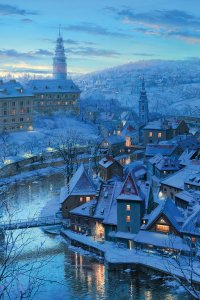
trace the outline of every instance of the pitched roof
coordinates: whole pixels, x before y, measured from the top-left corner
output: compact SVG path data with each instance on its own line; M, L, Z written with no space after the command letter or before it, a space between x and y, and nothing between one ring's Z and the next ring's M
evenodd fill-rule
M144 244L148 244L153 245L159 247L169 248L186 251L190 251L190 247L187 244L181 237L173 235L168 235L156 232L152 232L143 230L141 230L135 235L134 240L135 242Z
M136 181L131 171L127 176L125 180L120 193L117 199L120 200L125 200L138 201L142 201L142 200L139 189L138 188Z
M181 230L183 233L187 233L196 235L200 236L200 207L198 207L193 214L191 214L190 218L189 216L183 225Z
M33 95L30 90L31 89L24 88L20 83L15 80L11 80L6 82L3 82L1 79L0 84L0 98L12 98L10 97L16 98L20 98L29 96L33 96Z
M105 168L106 168L110 167L113 163L117 162L119 164L117 161L118 160L116 160L111 156L108 155L104 157L99 161L99 164Z
M112 135L108 137L104 140L108 141L108 143L112 145L112 144L116 144L125 143L125 141L124 137L123 137L116 135Z
M91 195L96 194L96 188L92 180L89 176L83 164L82 163L76 172L73 176L68 185L64 187L61 189L60 198L60 202L62 203L67 199L69 195Z
M166 200L162 200L164 201L156 207L149 216L148 221L148 223L144 227L145 229L149 229L154 222L162 215L166 216L169 221L178 232L180 232L181 226L180 228L179 221L183 219L183 215L182 214L178 209L171 199L167 198Z
M80 90L71 79L64 80L52 79L41 79L39 80L30 80L28 84L28 86L33 94L46 93L80 93Z
M184 188L184 182L191 176L189 175L194 175L198 173L199 173L199 164L194 165L192 164L193 165L188 165L188 166L171 175L167 176L166 178L161 181L161 184L169 186L183 190Z
M168 156L172 155L174 151L175 151L178 146L174 144L147 144L146 149L145 155L148 156L155 156L156 154L160 154Z

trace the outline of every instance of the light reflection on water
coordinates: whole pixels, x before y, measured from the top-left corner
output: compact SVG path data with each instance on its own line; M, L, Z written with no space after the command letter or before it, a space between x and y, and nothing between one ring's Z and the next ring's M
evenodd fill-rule
M78 252L74 252L67 248L66 244L61 238L46 234L40 229L36 228L27 230L27 235L31 235L33 242L25 249L21 259L23 261L30 258L30 256L39 245L44 242L41 253L41 260L48 255L52 255L53 259L46 267L41 270L47 280L49 279L55 281L54 283L46 282L41 288L40 293L35 296L35 300L45 300L43 299L58 300L64 299L71 300L127 300L131 299L142 300L144 299L149 300L179 300L190 299L184 293L176 294L176 290L165 286L160 286L165 282L162 280L151 280L151 277L139 272L134 272L129 274L121 272L114 273L107 271L103 263L99 262L96 258L82 255ZM13 187L7 196L11 208L18 211L16 215L16 219L39 215L42 209L48 201L59 197L59 192L60 188L64 183L64 179L59 176L55 176L46 180L42 180L37 183L28 183Z

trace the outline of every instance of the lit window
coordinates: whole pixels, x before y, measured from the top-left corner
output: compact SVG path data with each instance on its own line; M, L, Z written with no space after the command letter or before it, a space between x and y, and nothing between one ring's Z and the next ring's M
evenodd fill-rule
M167 171L164 171L164 174L167 174Z
M194 244L196 242L196 238L194 237L191 238L191 239Z
M156 227L156 231L158 231L168 233L169 231L169 227L170 226L166 225L157 224Z
M19 128L22 129L23 127L23 125L20 125Z
M158 138L161 138L162 137L162 133L160 132L158 132Z
M130 211L130 205L126 205L126 211Z
M149 137L152 137L153 136L153 132L149 132Z
M130 222L130 216L126 216L126 222Z
M83 197L80 197L80 202L83 202Z
M86 202L89 202L90 201L90 197L86 197Z

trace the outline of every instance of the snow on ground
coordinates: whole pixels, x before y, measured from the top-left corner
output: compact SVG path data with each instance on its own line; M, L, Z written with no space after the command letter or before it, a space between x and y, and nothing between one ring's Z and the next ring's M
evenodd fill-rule
M140 250L136 250L134 249L130 250L126 248L120 248L114 243L106 241L102 243L93 240L89 237L84 235L73 232L70 230L64 230L63 233L70 239L78 241L91 247L93 247L103 252L105 259L108 263L119 264L138 264L152 268L163 272L167 272L176 276L182 276L181 269L177 267L177 266L174 262L173 258L165 257L155 254L147 252ZM199 261L195 261L193 265L194 269L198 275L199 265ZM199 277L194 274L193 279L199 282ZM184 273L190 277L190 272L187 272L186 265L185 268ZM183 257L183 262L185 261Z
M63 112L57 112L49 116L45 116L37 115L33 124L34 130L25 132L16 132L8 134L4 134L0 135L0 165L8 164L15 161L41 153L44 151L52 151L60 135L66 135L75 134L81 138L81 144L83 145L97 138L96 131L97 133L96 127L89 124L85 123L77 118L70 116Z

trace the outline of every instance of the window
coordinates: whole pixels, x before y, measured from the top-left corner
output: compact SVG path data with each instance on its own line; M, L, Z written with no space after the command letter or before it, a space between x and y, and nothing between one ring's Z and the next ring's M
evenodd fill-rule
M167 225L156 224L156 231L167 233L169 232L169 226Z
M80 197L80 202L83 202L83 197Z
M130 216L126 216L126 222L130 222Z
M162 133L160 132L158 132L158 138L161 138L162 137Z
M15 106L15 102L12 102L12 106Z
M153 136L153 132L149 132L149 137L152 137Z
M23 122L25 120L22 118L20 118L20 122Z
M126 211L130 211L130 205L126 205Z
M7 115L7 111L4 111L4 115Z
M22 129L23 127L23 125L20 125L19 128Z
M23 101L20 101L20 105L22 108L23 104Z
M16 109L12 109L14 110L11 110L11 115L15 115L16 113Z
M90 201L90 197L86 197L86 202L89 202Z
M15 119L13 117L12 122L15 122Z

